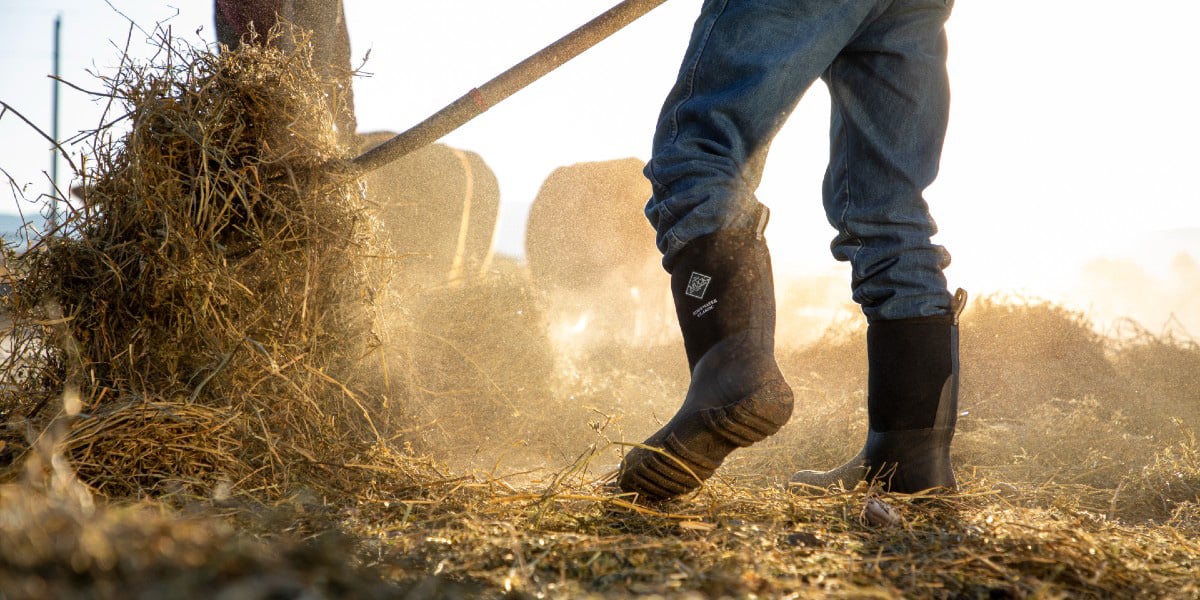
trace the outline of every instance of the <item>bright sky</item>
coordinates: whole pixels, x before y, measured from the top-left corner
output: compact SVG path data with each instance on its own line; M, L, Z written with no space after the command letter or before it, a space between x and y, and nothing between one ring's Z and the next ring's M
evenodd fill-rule
M1180 249L1200 258L1200 188L1195 181L1200 158L1200 82L1196 76L1195 24L1200 21L1200 3L1195 0L1146 0L1135 6L1113 0L959 0L949 26L953 106L941 177L927 195L942 231L938 238L954 255L950 284L982 291L1011 287L1048 295L1071 286L1084 264L1099 256L1132 259L1161 278ZM448 136L445 142L481 153L500 178L502 205L497 249L508 254L520 254L525 213L543 179L553 168L575 162L635 156L646 159L657 111L674 76L699 2L671 0L645 18ZM611 6L617 0L440 0L436 2L345 1L354 56L371 55L365 69L374 75L354 82L360 129L404 129ZM178 36L213 41L211 3L194 0L175 4L133 0L0 0L0 98L48 130L52 32L54 15L63 15L63 78L86 88L99 88L91 71L112 72L130 28L122 12L147 30L164 20ZM778 264L795 272L828 273L834 263L826 249L832 233L821 211L820 186L827 145L828 99L820 83L813 88L774 145L759 197L774 210L769 236ZM30 199L46 189L47 144L11 114L0 119L0 165L28 188ZM63 137L97 125L101 107L83 94L63 88ZM142 57L150 50L143 33L134 32L131 54ZM0 197L0 213L17 210L7 190Z

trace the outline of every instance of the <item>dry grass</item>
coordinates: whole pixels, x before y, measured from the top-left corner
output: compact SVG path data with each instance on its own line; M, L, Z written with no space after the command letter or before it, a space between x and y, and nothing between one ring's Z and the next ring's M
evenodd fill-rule
M1192 571L1199 550L1192 529L1167 526L1125 525L1063 499L1058 506L1023 506L980 481L967 481L958 495L923 502L909 498L884 498L904 516L899 527L873 528L861 521L863 492L799 498L776 489L715 484L693 499L650 510L630 510L619 500L586 486L542 494L492 494L453 510L419 508L376 530L381 552L374 564L401 572L432 570L466 579L488 581L493 587L565 597L618 597L630 594L699 595L703 597L824 597L975 597L1185 595L1199 593Z
M641 505L607 487L622 450L671 416L687 385L682 349L593 343L585 353L559 354L547 340L544 303L517 270L467 286L396 295L373 239L374 220L356 185L323 166L340 158L305 54L251 48L219 57L165 40L156 66L129 65L108 84L130 115L128 134L96 137L88 205L12 267L19 275L8 304L13 352L0 370L6 484L0 488L0 596L11 598L226 597L734 597L1196 597L1200 552L1200 405L1195 401L1200 351L1193 342L1140 334L1117 340L1098 335L1083 316L1048 303L1004 297L976 301L963 317L963 408L955 456L961 491L937 498L880 496L903 516L895 527L870 526L863 518L867 488L810 496L787 495L778 485L796 468L831 466L855 453L865 433L863 329L853 324L835 328L813 345L781 353L781 365L797 392L797 416L778 436L731 456L717 477L692 496L663 505Z

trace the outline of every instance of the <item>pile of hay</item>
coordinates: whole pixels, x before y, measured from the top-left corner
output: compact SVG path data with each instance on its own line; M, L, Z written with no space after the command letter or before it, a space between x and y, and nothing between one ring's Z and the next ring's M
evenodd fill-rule
M373 370L373 297L384 276L375 260L375 227L357 181L331 166L346 156L334 136L325 84L311 67L307 44L290 49L252 45L218 55L164 37L154 65L125 64L106 84L127 115L128 130L119 135L101 129L94 139L83 207L11 268L20 273L7 307L13 319L12 352L0 370L0 408L8 417L7 443L20 444L27 424L36 429L57 414L63 389L79 391L80 411L65 442L69 457L87 483L110 497L159 493L165 486L203 492L221 481L275 498L302 481L319 480L330 486L361 464L385 455L389 394Z

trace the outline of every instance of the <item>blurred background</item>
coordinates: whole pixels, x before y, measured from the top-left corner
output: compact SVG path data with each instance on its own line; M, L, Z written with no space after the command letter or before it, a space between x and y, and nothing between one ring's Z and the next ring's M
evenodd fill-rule
M1193 179L1200 162L1200 86L1195 85L1191 28L1200 16L1200 5L1191 0L1150 0L1136 7L1108 0L1011 1L1002 3L959 2L948 25L954 103L940 177L927 196L954 261L948 272L951 284L979 294L1003 292L1049 299L1085 312L1101 329L1117 329L1119 318L1134 318L1151 331L1193 336L1200 328L1200 191ZM659 106L674 78L697 7L696 3L674 0L448 136L445 143L478 153L496 174L501 195L493 248L498 255L524 260L527 216L540 187L555 168L576 163L632 157L645 161ZM387 3L345 0L354 63L365 73L353 83L360 131L403 130L616 3L612 0L508 0L446 0L435 3ZM194 44L215 43L211 2L164 3L133 0L0 0L0 100L49 132L54 21L61 16L61 78L85 90L103 90L100 78L113 71L124 52L144 60L158 47L146 41L158 24ZM786 316L788 296L803 297L805 315L819 302L847 311L847 268L834 262L827 251L832 234L821 209L820 188L827 146L828 96L819 82L809 93L774 144L759 197L774 210L769 235ZM0 199L4 232L42 218L52 156L46 140L11 112L0 118L0 167L8 174ZM63 86L60 138L97 127L106 102ZM67 189L71 169L60 162L59 188ZM77 165L84 147L67 146Z

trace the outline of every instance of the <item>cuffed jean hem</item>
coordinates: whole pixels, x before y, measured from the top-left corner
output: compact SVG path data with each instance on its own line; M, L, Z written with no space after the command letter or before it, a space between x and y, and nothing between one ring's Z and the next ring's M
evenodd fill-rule
M692 241L720 231L743 230L760 233L768 208L753 198L726 195L718 197L684 198L677 197L671 202L656 202L653 198L647 204L646 213L652 224L656 226L656 244L663 255L662 262L663 268L670 274L681 250ZM683 219L677 219L670 209L672 205L677 207L682 204L689 206Z

